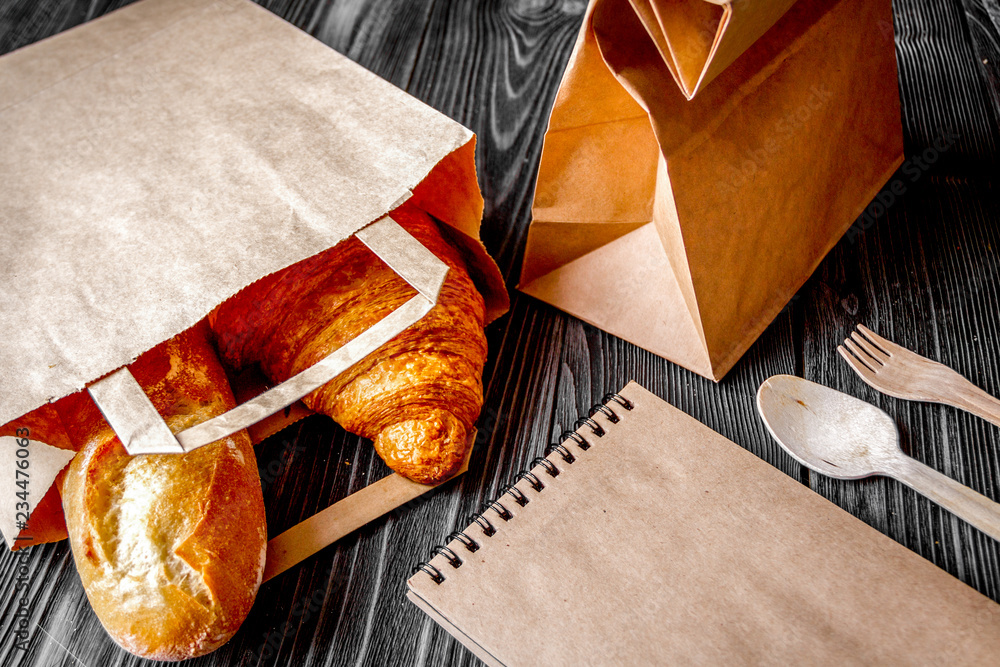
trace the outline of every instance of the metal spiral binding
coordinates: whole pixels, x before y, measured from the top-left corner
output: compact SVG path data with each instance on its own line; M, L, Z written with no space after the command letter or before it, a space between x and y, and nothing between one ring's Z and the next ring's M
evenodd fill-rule
M544 467L547 474L554 478L559 475L560 471L551 461L544 457L537 457L531 461L531 467L533 468L539 466Z
M428 562L425 561L420 563L414 568L412 573L414 574L418 571L423 571L430 575L433 581L438 584L442 583L445 579L445 578L438 568L432 565Z
M597 437L603 437L605 434L605 430L600 424L590 417L584 417L576 421L574 427L576 431L584 426L586 426L591 429L592 433Z
M527 505L530 502L528 498L522 491L512 484L508 484L500 489L500 496L507 495L511 495L517 504L522 507Z
M456 540L462 542L465 547L469 552L476 552L480 547L479 543L474 540L461 531L455 531L447 536L446 540L449 543Z
M513 518L513 514L501 503L499 497L491 502L485 504L481 510L481 513L485 512L485 508L493 509L502 520L506 522Z
M546 457L553 452L557 452L567 464L572 464L576 460L574 455L563 445L560 443L552 443L546 447L545 451Z
M496 533L496 529L489 520L484 517L482 513L478 513L470 516L468 520L469 524L476 523L483 531L486 537L491 537Z
M592 417L598 412L600 412L606 416L611 424L619 423L619 417L606 405L602 403L593 407L590 411L589 416Z
M526 479L534 491L541 492L547 487L531 469L541 466L551 478L557 477L562 470L546 457L555 451L568 465L575 462L576 457L567 446L571 441L582 451L587 451L592 446L586 439L574 430L562 434L561 442L550 444L545 450L545 457L537 457L531 463L531 468L518 473L513 483L502 487L498 498L490 502L484 503L478 512L469 517L467 525L477 524L487 538L497 533L496 527L485 515L486 510L491 509L505 522L513 519L514 515L500 502L504 495L510 495L518 505L524 507L531 499L513 484ZM613 401L625 410L633 410L633 404L619 394L611 393L604 396L601 403L590 409L589 416L579 419L574 426L577 430L584 426L588 427L595 437L603 437L607 431L591 417L600 412L613 424L620 422L620 416L607 404ZM459 540L469 552L476 552L482 545L463 531L456 531L447 536L448 544ZM454 569L460 567L464 561L448 545L437 545L432 550L432 556L443 555ZM436 584L441 584L446 578L441 570L425 560L413 568L412 574L422 571L428 574Z
M529 484L534 491L539 492L543 490L545 486L538 477L533 474L530 470L522 470L515 478L515 484L523 479L529 479Z
M561 438L564 442L571 439L579 446L581 450L585 451L589 449L590 445L582 436L575 431L565 431L561 436Z
M626 410L630 411L634 407L632 403L617 393L609 393L604 396L602 400L602 404L605 405L612 400L616 401L618 403Z
M443 555L446 557L453 568L457 568L461 566L463 561L459 558L457 554L448 547L444 545L436 545L432 551L432 556Z

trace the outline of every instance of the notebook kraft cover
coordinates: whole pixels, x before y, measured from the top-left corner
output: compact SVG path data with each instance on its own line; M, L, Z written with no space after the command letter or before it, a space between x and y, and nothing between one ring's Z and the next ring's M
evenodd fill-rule
M568 444L576 460L568 465L556 452L547 457L562 472L554 479L539 465L532 472L546 487L537 493L525 478L515 485L530 501L522 507L507 493L499 501L513 516L504 522L493 509L484 515L498 530L491 538L476 524L463 531L481 546L472 554L457 540L448 545L464 562L455 569L442 554L429 561L446 578L438 584L424 571L410 578L408 597L490 665L675 664L994 664L1000 653L1000 606L763 461L632 382L620 394L634 405L631 411L609 402L621 420L613 424L601 414L594 417L608 432L598 439L585 427L577 432L593 445L587 452Z

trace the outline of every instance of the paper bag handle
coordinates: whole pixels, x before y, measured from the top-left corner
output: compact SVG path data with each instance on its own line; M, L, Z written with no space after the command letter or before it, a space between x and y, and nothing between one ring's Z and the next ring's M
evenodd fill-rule
M88 387L91 396L130 455L147 454L185 453L235 433L281 410L329 382L419 320L435 306L449 267L427 249L390 217L386 216L357 232L355 236L419 293L371 327L317 363L256 397L223 414L173 435L127 367L123 367Z

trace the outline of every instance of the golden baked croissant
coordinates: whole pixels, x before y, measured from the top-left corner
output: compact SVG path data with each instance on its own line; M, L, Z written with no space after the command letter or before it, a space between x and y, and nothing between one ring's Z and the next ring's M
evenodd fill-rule
M74 559L89 600L109 635L122 647L139 656L160 660L180 660L202 655L218 648L236 632L252 605L262 577L267 538L262 493L252 445L245 430L185 454L129 456L87 393L78 391L54 404L78 453L69 466L61 485L62 503ZM204 322L141 355L129 368L174 433L232 409L235 403L225 375L210 344Z
M392 469L420 483L437 483L457 471L466 452L467 435L482 407L482 373L487 351L484 330L484 301L471 280L460 253L443 238L434 221L420 209L405 204L391 213L392 218L450 267L436 306L421 320L337 378L304 398L307 407L330 416L347 430L373 440L378 453ZM331 249L256 282L219 306L209 317L221 357L237 368L258 361L265 374L278 383L313 365L367 329L417 293L358 240L352 237Z

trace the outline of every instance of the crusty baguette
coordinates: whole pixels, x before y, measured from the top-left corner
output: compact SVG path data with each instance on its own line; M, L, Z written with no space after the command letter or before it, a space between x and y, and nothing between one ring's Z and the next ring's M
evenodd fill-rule
M158 660L181 660L209 653L225 643L236 631L251 608L262 577L266 545L265 515L258 472L250 440L245 431L182 455L129 456L86 392L76 393L55 404L78 453L62 482L62 500L74 559L90 603L110 636L122 647L135 655ZM205 326L198 326L141 355L129 368L174 433L231 409L235 403L225 376L208 341Z

